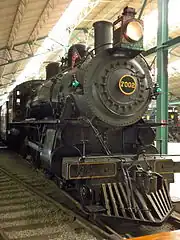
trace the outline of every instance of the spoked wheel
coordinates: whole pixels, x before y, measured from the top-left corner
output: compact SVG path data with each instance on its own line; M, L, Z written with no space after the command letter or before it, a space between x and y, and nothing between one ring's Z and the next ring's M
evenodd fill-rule
M93 201L93 192L91 188L86 185L82 184L79 184L78 187L78 189L80 197L80 201L83 206L91 205Z

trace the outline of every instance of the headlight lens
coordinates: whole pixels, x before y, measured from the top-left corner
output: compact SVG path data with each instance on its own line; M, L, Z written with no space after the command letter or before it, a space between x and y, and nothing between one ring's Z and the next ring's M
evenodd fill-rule
M133 22L129 22L126 28L126 32L125 33L126 37L131 41L135 41L135 42L140 40L143 36L143 28L141 24L142 23L140 23L137 21L131 21Z

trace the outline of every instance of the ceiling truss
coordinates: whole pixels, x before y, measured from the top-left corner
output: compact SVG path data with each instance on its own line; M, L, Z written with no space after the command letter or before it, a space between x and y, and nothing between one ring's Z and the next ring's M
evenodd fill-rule
M21 23L22 22L26 7L27 7L29 0L20 0L17 9L13 24L10 32L7 44L8 49L12 49L17 35L17 33ZM5 59L9 57L10 56L8 56L10 52L5 50L4 53L3 58ZM0 79L1 79L5 69L5 65L2 66L0 73Z
M44 8L41 13L41 14L32 31L29 36L28 40L26 42L18 44L14 44L14 42L16 38L18 30L22 21L25 11L26 8L28 4L29 0L20 0L17 10L13 26L11 30L11 31L8 42L6 47L1 48L0 51L4 51L4 56L0 58L0 59L4 61L0 64L1 70L0 76L1 82L4 77L3 72L4 74L5 66L9 64L16 63L13 68L12 73L16 74L21 66L22 60L26 60L32 57L37 56L35 53L37 46L40 47L40 45L38 45L38 41L45 39L45 37L39 38L38 37L41 29L47 22L49 18L50 13L53 11L56 6L58 2L57 0L47 0L47 1Z
M43 10L42 11L40 16L29 37L27 41L27 44L25 44L23 49L22 50L23 52L27 50L25 50L28 46L29 42L31 42L31 52L32 50L33 52L32 48L33 49L37 41L38 36L42 27L46 24L49 18L50 13L53 11L56 6L57 2L57 0L47 0L46 4ZM13 72L17 72L21 64L19 64L19 60L15 65ZM21 60L25 60L29 58L28 56L27 58ZM34 56L33 54L32 56Z
M6 57L2 58L1 56L0 59L4 61L4 62L0 64L0 67L5 66L9 64L10 64L24 60L35 56L35 54L32 47L35 43L37 46L40 46L40 44L38 44L38 41L40 41L44 40L47 36L46 36L44 37L43 37L36 39L36 43L32 42L34 41L21 42L23 43L15 44L11 47L13 48L9 48L9 46L7 46L0 48L0 52L2 51L6 51ZM14 58L14 52L18 53L22 54L18 56L19 57ZM19 50L22 49L22 45L23 46L23 50ZM25 57L22 57L22 55L24 56L25 54ZM26 47L26 48L24 47L25 45ZM2 77L4 76L3 74Z

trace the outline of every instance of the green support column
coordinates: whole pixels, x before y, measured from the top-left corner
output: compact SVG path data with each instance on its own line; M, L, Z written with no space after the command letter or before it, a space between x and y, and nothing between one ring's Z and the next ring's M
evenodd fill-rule
M162 92L158 98L157 101L157 122L168 122L168 74L167 70L168 64L168 51L163 44L164 43L168 41L168 0L158 0L158 24L157 45L157 79L159 86L162 90ZM157 130L157 147L159 151L163 154L167 154L168 148L167 150L168 144L168 127L158 127Z

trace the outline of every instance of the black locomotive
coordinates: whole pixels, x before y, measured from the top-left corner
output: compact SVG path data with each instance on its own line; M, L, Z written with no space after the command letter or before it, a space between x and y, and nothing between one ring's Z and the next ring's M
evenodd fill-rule
M167 187L161 174L151 171L147 162L151 159L145 154L158 152L153 144L155 139L155 134L150 125L146 124L142 118L149 105L151 99L156 98L158 93L156 85L153 84L148 65L142 55L143 29L143 22L135 18L135 10L127 7L121 16L113 23L102 21L94 23L95 49L89 52L83 44L75 44L69 50L67 59L63 59L62 64L52 63L47 66L47 80L42 83L38 89L37 94L30 99L26 99L26 105L22 118L11 122L8 127L9 138L19 143L19 147L26 155L30 156L35 165L46 170L52 178L56 178L60 187L80 203L85 211L90 214L95 213L103 219L118 219L145 224L162 224L173 210ZM13 90L16 95L21 86Z

